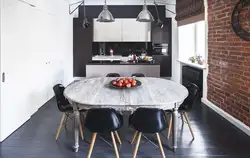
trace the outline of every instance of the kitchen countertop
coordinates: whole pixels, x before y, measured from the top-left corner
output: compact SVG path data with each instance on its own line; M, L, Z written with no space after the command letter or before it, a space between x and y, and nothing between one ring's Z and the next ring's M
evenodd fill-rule
M131 62L117 61L92 61L86 64L89 65L160 65L160 63L154 61L152 62L139 62L135 63Z
M127 58L128 57L123 57L119 55L109 56L99 55L94 56L92 57L92 61L112 61L110 60L115 61L119 61L124 60L124 58L126 58L125 61Z

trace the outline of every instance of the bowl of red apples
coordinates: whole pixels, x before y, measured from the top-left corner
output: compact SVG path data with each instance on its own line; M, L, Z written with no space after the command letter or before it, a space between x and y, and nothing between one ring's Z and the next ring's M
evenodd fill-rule
M109 83L112 88L124 89L128 89L137 87L141 85L141 82L140 81L133 78L118 78L116 79L109 82L111 83Z

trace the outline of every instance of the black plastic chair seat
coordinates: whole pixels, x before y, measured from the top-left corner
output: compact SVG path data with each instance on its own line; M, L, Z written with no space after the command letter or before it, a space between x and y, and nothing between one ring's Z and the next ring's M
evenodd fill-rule
M181 105L178 109L179 112L184 111L188 111L189 109L187 106L189 105Z
M110 73L105 76L107 77L120 77L120 74L116 73Z
M69 104L67 105L61 106L61 110L59 111L64 112L73 112L73 107ZM82 109L78 111L83 112L87 111L88 110Z
M131 77L135 76L136 77L144 77L146 76L142 73L134 73L136 74L132 74Z
M106 108L101 108L99 109L92 109L88 110L87 115L85 121L85 125L91 132L96 133L101 133L113 131L117 131L123 124L123 117L122 115L117 113L114 109Z
M191 110L196 101L198 97L198 94L199 88L196 84L192 83L188 84L186 87L188 90L189 94L188 96L180 106L178 110L181 111L187 111Z
M62 84L58 84L53 87L53 88L56 98L57 104L59 111L64 112L73 112L73 108L70 104L68 100L65 98L63 93L65 89L65 88ZM81 110L79 111L81 112L86 111L88 110L83 110L85 109Z
M180 106L178 109L179 112L182 112L191 110L196 100L197 100L199 88L196 84L192 83L188 84L186 87L188 90L189 94L188 96ZM171 110L165 110L165 112L174 112Z
M138 131L144 133L158 133L166 129L167 127L167 123L164 111L160 109L143 108L139 108L133 113L135 114L130 115L129 121L130 125Z

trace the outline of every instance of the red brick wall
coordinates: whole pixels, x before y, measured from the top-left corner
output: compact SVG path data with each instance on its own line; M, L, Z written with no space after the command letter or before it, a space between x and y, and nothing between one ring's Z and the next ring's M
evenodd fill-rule
M231 16L233 9L235 5L239 0L208 0L208 62L209 66L208 83L208 100L210 101L237 119L238 119L250 127L250 42L245 41L236 36L232 29L231 24ZM241 22L246 30L250 31L250 6L243 10L242 15Z

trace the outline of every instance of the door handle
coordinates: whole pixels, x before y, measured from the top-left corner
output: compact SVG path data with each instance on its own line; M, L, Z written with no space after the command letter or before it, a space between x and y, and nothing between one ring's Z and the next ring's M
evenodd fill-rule
M2 82L5 82L5 73L3 71L2 76Z

